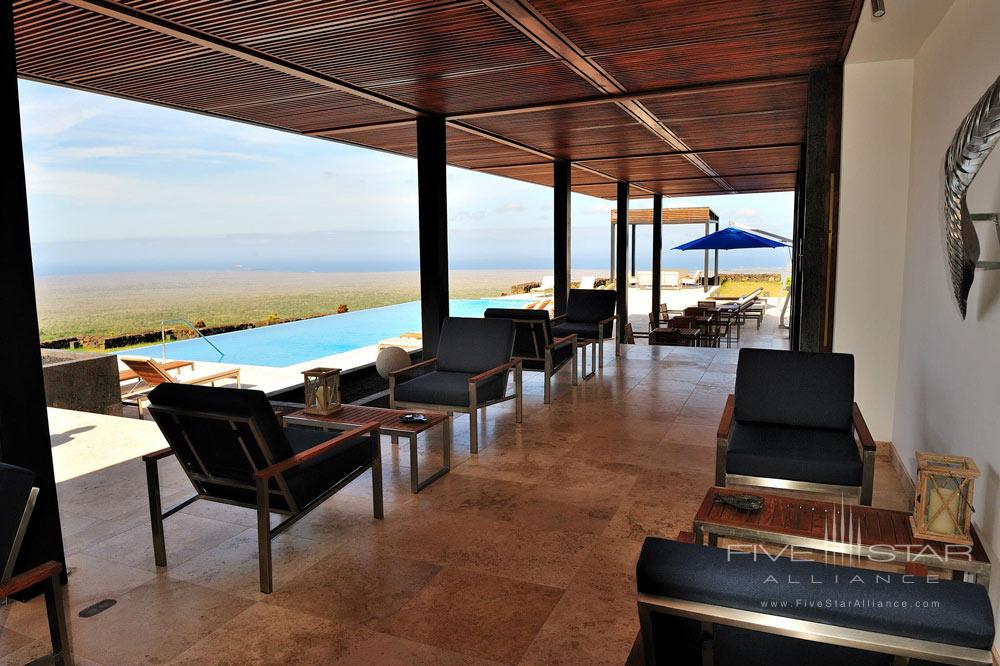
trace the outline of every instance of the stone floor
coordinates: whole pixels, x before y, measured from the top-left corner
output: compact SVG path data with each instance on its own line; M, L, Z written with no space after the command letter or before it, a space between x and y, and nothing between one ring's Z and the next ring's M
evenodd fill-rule
M514 424L512 403L490 408L482 426L480 455L469 456L467 418L457 418L452 472L417 495L410 494L407 448L384 441L385 519L372 518L370 475L361 477L275 541L275 592L267 596L258 591L254 513L201 501L166 520L168 568L157 570L153 563L144 474L138 449L106 467L79 475L60 474L59 490L71 579L66 589L74 650L79 664L516 664L624 664L638 635L633 568L645 535L673 536L691 528L691 519L713 478L716 427L727 394L732 390L738 350L634 346L617 359L611 354L603 374L573 388L563 372L552 405L543 405L540 376L528 373L523 425ZM23 663L45 651L46 627L41 602L0 607L0 665ZM875 505L905 508L909 499L886 459L878 459ZM169 504L190 492L176 462L161 462L163 494ZM420 463L430 469L440 458L441 442L433 437L420 445ZM78 611L104 598L118 603L95 617L81 619ZM106 446L125 446L110 436ZM150 429L150 448L159 434Z

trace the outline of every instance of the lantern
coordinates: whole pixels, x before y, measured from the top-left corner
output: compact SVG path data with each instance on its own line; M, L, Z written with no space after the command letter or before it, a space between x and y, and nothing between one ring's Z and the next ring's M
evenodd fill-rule
M979 471L973 459L965 457L918 452L916 456L918 467L914 515L910 518L914 537L937 541L961 544L973 544L970 534L974 481L979 475Z
M322 368L314 368L303 372L304 380L305 406L304 411L309 414L318 415L329 415L341 409L340 369Z

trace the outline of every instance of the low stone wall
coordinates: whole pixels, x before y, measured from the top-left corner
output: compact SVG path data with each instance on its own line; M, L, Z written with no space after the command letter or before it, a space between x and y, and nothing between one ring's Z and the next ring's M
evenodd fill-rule
M42 349L43 375L47 406L110 415L122 416L121 396L117 360L113 355L96 353L70 352Z

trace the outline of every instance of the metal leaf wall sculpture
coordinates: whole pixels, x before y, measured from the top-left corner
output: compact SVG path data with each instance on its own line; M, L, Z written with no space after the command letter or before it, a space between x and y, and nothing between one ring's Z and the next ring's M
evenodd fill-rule
M955 296L962 318L966 317L968 295L971 289L980 252L978 237L966 204L966 193L982 164L1000 138L1000 77L998 77L966 117L957 131L946 154L945 165L945 222L946 244L950 274Z

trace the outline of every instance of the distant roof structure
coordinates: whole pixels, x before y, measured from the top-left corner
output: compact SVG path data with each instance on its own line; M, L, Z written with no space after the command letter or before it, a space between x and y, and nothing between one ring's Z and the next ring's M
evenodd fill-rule
M664 207L662 211L662 224L698 224L715 223L719 221L718 215L708 207ZM628 225L651 225L653 221L653 209L630 209L628 215ZM617 221L617 209L611 209L610 223L614 225Z
M671 0L381 0L18 0L14 2L18 73L24 77L412 156L416 154L415 117L430 114L446 118L449 164L551 186L554 160L573 161L573 191L614 199L617 180L631 181L633 196L684 196L793 190L804 138L808 71L844 60L862 7L862 0L704 0L681 3Z

